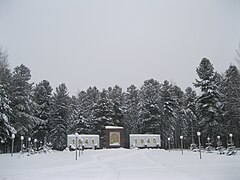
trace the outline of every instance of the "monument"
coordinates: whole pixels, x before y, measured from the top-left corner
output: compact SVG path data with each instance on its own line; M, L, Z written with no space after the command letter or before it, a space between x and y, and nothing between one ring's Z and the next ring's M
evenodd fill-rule
M124 131L123 127L115 126L105 126L106 138L106 148L116 148L123 147L124 145L124 138L123 129Z

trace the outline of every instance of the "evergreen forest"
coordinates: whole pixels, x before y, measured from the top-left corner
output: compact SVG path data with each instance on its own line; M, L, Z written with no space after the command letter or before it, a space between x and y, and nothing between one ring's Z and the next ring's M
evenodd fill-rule
M167 148L168 136L172 139L172 148L180 148L180 135L184 136L184 148L189 148L192 143L197 141L196 131L200 131L203 145L207 142L207 137L210 137L213 144L216 144L217 136L220 135L224 146L226 146L229 140L229 133L233 134L233 139L236 146L240 148L240 72L238 66L232 65L226 68L225 72L219 72L215 71L214 66L209 59L205 58L199 60L199 64L196 68L196 72L198 77L194 83L189 85L197 89L189 87L183 90L178 86L171 83L167 80L160 82L156 79L146 79L139 88L134 85L130 85L125 91L117 85L100 90L96 87L90 87L86 90L81 91L76 95L70 96L66 86L63 82L55 89L51 88L51 84L47 79L37 83L31 83L31 69L22 64L12 69L9 68L7 51L0 49L0 148L4 146L10 151L11 143L11 135L15 133L15 141L16 145L14 151L20 151L20 136L30 137L44 143L51 143L53 148L57 150L64 150L67 145L67 135L77 132L80 134L96 134L100 135L101 146L104 147L104 126L123 126L125 135L125 146L129 147L129 134L144 134L148 133L152 134L161 134L162 148Z

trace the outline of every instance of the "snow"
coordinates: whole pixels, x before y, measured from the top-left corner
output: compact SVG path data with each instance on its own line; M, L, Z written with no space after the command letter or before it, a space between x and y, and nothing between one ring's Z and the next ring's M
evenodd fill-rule
M144 180L149 179L153 180L157 179L184 180L223 180L227 179L232 180L240 180L240 151L234 156L219 155L216 153L202 153L202 160L199 159L199 153L185 150L183 156L180 150L171 150L171 152L159 149L147 149L139 150L135 149L131 150L121 148L119 149L87 150L75 161L75 152L66 151L62 152L52 151L54 152L43 154L37 154L29 156L21 156L16 152L12 158L9 154L0 154L0 180L28 180L32 179L37 180L54 180L73 179L90 180L94 179L99 180L129 180Z
M105 129L123 129L123 127L117 126L105 126Z

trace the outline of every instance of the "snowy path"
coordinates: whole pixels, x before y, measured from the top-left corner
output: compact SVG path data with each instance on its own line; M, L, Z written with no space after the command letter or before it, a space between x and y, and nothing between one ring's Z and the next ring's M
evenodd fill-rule
M89 150L85 151L83 156L75 160L75 152L54 152L46 154L39 154L31 156L20 157L17 153L12 157L8 154L0 154L0 180L31 180L29 179L44 180L48 179L51 180L73 179L90 180L124 180L128 179L133 180L150 179L152 180L159 179L182 180L180 179L189 180L206 180L211 179L222 180L226 179L233 180L240 180L240 152L235 156L231 156L203 153L203 159L200 161L198 154L193 152L185 151L183 157L180 151L172 151L170 152L162 150L138 150L116 149L95 150Z

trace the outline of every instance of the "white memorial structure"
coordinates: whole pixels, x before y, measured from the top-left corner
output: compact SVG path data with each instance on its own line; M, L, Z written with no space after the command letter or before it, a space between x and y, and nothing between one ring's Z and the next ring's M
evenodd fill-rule
M131 134L129 135L130 141L130 148L138 147L139 148L157 148L161 147L161 142L160 135L158 134Z
M76 136L74 134L68 135L67 136L67 147L70 147L74 149L76 148L76 145L78 148L84 146L84 148L97 148L101 147L99 145L99 135L89 134L79 134L77 138L77 145L76 143Z

